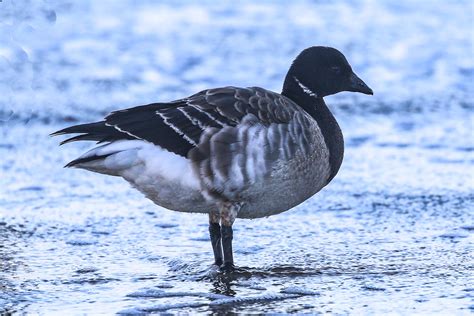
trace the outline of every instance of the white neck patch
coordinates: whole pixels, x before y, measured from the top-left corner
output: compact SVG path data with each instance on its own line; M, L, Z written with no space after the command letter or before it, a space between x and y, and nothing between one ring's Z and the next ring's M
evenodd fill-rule
M307 87L302 83L295 77L294 78L295 80L302 90L307 94L312 97L318 98L317 94Z

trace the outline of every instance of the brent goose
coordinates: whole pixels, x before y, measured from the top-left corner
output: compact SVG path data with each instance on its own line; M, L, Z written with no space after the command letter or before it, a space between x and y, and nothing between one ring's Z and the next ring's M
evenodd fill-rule
M171 102L155 103L112 112L103 121L72 126L56 132L51 135L79 134L60 143L84 140L95 141L101 144L66 165L109 175L122 177L156 204L174 211L205 213L209 214L209 228L215 263L226 271L233 269L232 226L236 218L259 218L281 213L301 203L319 191L333 179L341 165L344 151L343 136L337 122L324 102L323 97L343 91L359 92L372 95L372 91L354 72L342 53L331 47L311 47L302 51L293 62L286 76L281 94L258 87L243 88L230 86L205 90L188 97Z

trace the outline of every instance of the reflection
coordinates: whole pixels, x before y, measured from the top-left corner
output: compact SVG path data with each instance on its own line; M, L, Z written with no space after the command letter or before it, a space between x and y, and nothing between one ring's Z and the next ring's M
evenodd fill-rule
M215 294L219 294L229 296L235 296L236 292L231 288L232 284L233 286L232 281L236 279L234 278L229 277L229 275L219 275L215 281L213 283L213 287L210 291Z

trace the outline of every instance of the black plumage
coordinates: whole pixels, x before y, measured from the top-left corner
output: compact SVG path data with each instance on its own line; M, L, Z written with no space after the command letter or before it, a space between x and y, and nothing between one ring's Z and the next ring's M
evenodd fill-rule
M166 103L155 103L113 112L102 121L93 123L72 126L53 133L52 135L73 134L81 134L65 140L61 144L83 140L96 141L100 143L121 140L129 140L138 139L148 141L176 154L187 157L190 150L197 146L203 133L206 128L214 128L219 130L227 126L237 126L245 115L251 114L260 119L261 124L279 123L288 122L291 118L287 111L281 109L280 105L284 104L289 110L296 107L293 101L276 93L260 88L223 87L202 91L187 98Z

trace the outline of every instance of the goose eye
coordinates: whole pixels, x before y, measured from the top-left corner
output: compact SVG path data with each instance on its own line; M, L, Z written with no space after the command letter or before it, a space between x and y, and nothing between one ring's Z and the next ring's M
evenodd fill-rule
M335 73L336 74L340 74L341 72L341 68L338 66L332 66L331 69L331 71Z

